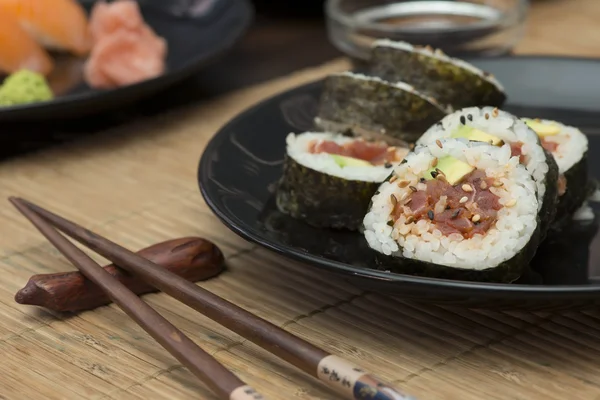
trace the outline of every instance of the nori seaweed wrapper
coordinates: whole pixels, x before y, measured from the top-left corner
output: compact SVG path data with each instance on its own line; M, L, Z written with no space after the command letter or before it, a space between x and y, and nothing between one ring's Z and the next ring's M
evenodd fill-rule
M559 198L558 193L559 168L552 154L548 151L544 149L549 170L548 171L545 178L545 185L546 189L544 194L542 207L539 213L540 222L541 240L545 239L552 224L556 217Z
M372 197L381 183L352 180L348 180L320 172L302 165L286 155L282 175L276 191L276 206L283 213L304 221L308 224L316 227L355 230L360 228Z
M506 99L505 93L493 83L478 74L452 62L423 54L390 46L381 45L372 48L368 69L368 73L374 75L391 82L402 81L414 86L419 91L436 99L440 104L452 106L453 110L472 106L502 106Z
M534 257L540 242L540 233L541 223L538 216L538 224L529 241L521 250L510 259L503 262L495 267L482 270L477 270L453 267L412 259L408 259L401 256L397 257L377 253L376 258L376 262L381 270L386 270L390 272L433 278L496 283L511 283L519 279L524 272L528 269L531 261Z
M588 284L590 275L594 274L593 268L595 263L590 264L591 258L590 249L598 231L598 219L594 216L592 220L582 221L571 220L570 224L563 226L560 232L554 232L539 246L538 251L531 263L532 269L540 273L544 279L544 284L575 285Z
M392 144L404 142L412 143L417 140L423 132L446 115L446 110L438 105L435 101L410 90L405 90L395 85L377 78L365 77L348 73L328 76L325 80L324 89L321 96L316 124L319 129L332 132L349 134L353 136L360 136L370 139L383 139Z
M564 194L558 198L558 203L555 217L552 226L552 230L562 230L572 219L573 215L583 204L590 195L595 191L596 187L595 182L590 180L588 171L587 158L587 151L582 157L582 159L575 164L563 174L566 181L566 190Z

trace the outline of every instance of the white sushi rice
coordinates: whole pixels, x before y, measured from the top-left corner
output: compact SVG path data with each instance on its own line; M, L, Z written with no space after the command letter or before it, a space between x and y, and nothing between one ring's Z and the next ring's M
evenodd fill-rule
M405 82L400 81L394 82L390 82L375 76L373 76L356 73L349 71L342 71L344 72L334 73L329 76L336 76L349 77L353 79L359 80L370 81L375 82L402 90L413 94L424 99L432 105L438 108L446 113L452 112L451 107L447 106L442 106L437 100L432 97L425 94L417 90L411 85Z
M286 137L287 153L293 160L302 165L322 173L348 180L354 180L370 182L382 182L391 174L394 166L386 167L384 165L360 166L346 166L342 167L327 153L309 153L309 145L314 141L332 141L340 145L360 140L362 139L353 138L339 134L324 132L305 132L300 134L291 133ZM397 155L400 160L410 151L406 148L400 148L396 148Z
M559 134L544 136L545 141L557 143L558 145L557 149L552 153L556 161L559 168L559 173L563 174L581 160L588 149L588 140L585 134L575 127L566 125L554 120L536 119L536 121L545 124L550 124L558 126L560 130ZM534 119L532 118L523 118L526 119Z
M442 148L433 143L418 147L405 158L406 162L396 167L394 171L397 178L394 182L384 182L372 199L372 206L363 220L365 238L371 248L386 255L397 256L458 268L481 270L494 267L518 254L532 238L537 226L537 212L538 206L535 183L523 165L519 163L517 157L512 157L508 147L494 147L479 143L453 139L441 139ZM391 198L392 193L400 203L413 193L409 186L422 190L425 184L418 182L424 173L432 167L435 158L441 158L448 155L456 158L486 172L487 176L501 181L504 185L489 189L499 197L499 203L505 206L497 214L498 221L483 235L477 234L467 240L458 232L445 236L429 219L422 219L417 222L408 223L404 215L400 216L392 226L387 225L394 207ZM402 188L398 182L409 181L409 185Z
M504 141L504 147L509 148L509 142L523 142L522 153L526 158L525 166L532 175L537 187L538 208L541 209L546 187L545 177L549 169L543 147L539 143L539 139L536 133L525 124L525 122L511 114L493 107L468 107L446 116L438 123L429 128L417 141L417 145L432 143L439 139L450 137L455 131L465 124L486 133L497 137Z
M403 41L394 41L387 39L381 39L373 42L371 46L373 49L377 47L390 47L408 52L412 52L416 53L450 63L467 70L473 73L496 86L499 90L504 91L503 85L491 74L486 73L482 70L463 60L446 55L441 49L433 49L426 47L418 47Z

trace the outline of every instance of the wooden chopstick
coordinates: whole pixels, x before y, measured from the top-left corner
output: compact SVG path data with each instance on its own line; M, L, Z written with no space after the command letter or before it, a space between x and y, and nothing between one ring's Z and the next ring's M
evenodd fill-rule
M211 319L260 346L275 355L320 380L348 399L356 400L370 398L376 398L380 400L416 400L415 398L386 384L357 365L343 358L329 353L299 338L269 322L172 273L150 261L119 245L83 227L23 199L12 200L25 205L47 220L64 233L103 256L122 268L138 276L156 288L196 310Z
M249 400L265 399L258 392L246 384L209 354L204 351L183 333L125 286L61 234L39 215L28 207L24 202L14 198L9 198L14 206L72 263L89 279L99 287L127 314L178 360L200 379L215 393L224 400Z

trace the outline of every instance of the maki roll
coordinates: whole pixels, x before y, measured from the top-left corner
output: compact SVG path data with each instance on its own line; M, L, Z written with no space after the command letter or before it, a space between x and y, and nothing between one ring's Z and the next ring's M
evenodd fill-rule
M380 186L364 219L364 235L370 247L377 252L381 263L389 270L443 278L484 281L511 282L518 278L533 256L539 241L539 229L538 202L535 183L527 169L519 162L519 157L512 156L509 146L498 147L456 139L440 139L435 142L416 147L394 171L390 178Z
M552 154L558 166L559 175L558 184L558 202L556 216L553 224L555 228L563 227L583 205L595 188L589 178L587 161L588 145L588 138L576 127L565 125L557 121L523 118L527 125L537 133L545 150Z
M368 141L361 138L354 138L338 134L322 132L306 132L301 134L289 134L286 139L287 148L282 175L278 184L275 196L277 208L283 213L304 221L312 226L354 230L358 229L366 212L370 199L379 186L408 152L408 149L390 146L384 142Z
M384 140L394 144L402 144L408 142L414 142L422 132L448 113L432 98L425 96L406 84L398 82L393 84L378 78L347 72L337 74L331 75L326 78L315 123L319 130L332 132L345 133L370 139Z
M551 153L544 149L538 135L519 118L511 114L492 107L470 107L452 113L426 131L416 144L428 144L442 138L461 138L465 140L485 142L493 146L509 147L513 156L518 156L520 161L526 168L532 176L536 184L539 213L541 221L540 227L542 238L545 238L551 223L555 218L558 199L558 166Z
M493 106L500 107L506 99L504 89L500 82L491 75L477 68L468 62L447 56L439 49L434 50L429 47L414 46L408 43L399 41L386 40L375 41L372 46L368 69L368 73L392 82L403 81L413 86L418 91L434 98L443 105L457 109L473 106Z

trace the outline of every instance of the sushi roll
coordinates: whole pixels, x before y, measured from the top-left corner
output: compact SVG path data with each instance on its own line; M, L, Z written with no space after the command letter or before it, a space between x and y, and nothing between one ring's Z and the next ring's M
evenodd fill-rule
M379 186L408 152L408 149L389 146L383 142L367 141L361 138L353 138L339 134L323 132L307 132L297 135L292 133L287 136L286 141L287 148L282 177L278 183L275 196L277 208L283 213L304 221L312 226L354 230L358 229L366 212L370 199Z
M439 103L457 109L473 106L493 106L500 107L506 99L504 89L500 82L491 75L462 60L447 56L439 49L434 50L428 47L418 47L405 42L386 40L375 41L372 45L368 69L368 73L392 82L401 81L411 85L417 90L436 99Z
M527 118L523 118L526 124L537 133L545 150L552 154L558 166L559 177L558 182L558 195L559 195L554 227L559 228L572 219L576 211L582 207L594 188L590 182L587 163L588 153L588 140L585 134L575 127L565 125L557 121Z
M331 75L326 78L319 105L318 113L315 123L318 130L341 133L345 133L370 139L386 140L390 143L399 144L415 141L422 133L427 128L447 114L447 110L443 109L435 100L420 93L408 85L400 82L393 84L378 78L347 72Z
M509 146L497 147L478 142L470 142L458 139L440 139L435 142L416 147L393 172L389 179L380 186L363 221L365 239L378 256L379 262L392 271L442 278L483 281L511 282L517 279L532 258L539 242L540 219L537 212L538 204L535 181L517 156L512 155Z
M459 138L470 141L482 141L494 146L506 146L510 148L512 155L517 156L532 176L536 184L539 210L541 222L540 231L544 239L551 224L555 217L558 200L558 184L559 176L557 163L549 152L544 149L538 135L519 118L507 112L491 107L469 107L455 112L446 117L426 131L418 141L416 145L433 143L437 140L443 138Z
M54 63L52 59L45 49L37 43L23 27L19 23L9 16L4 14L0 10L0 75L16 73L23 70L27 70L33 72L46 76L50 74L54 68Z

